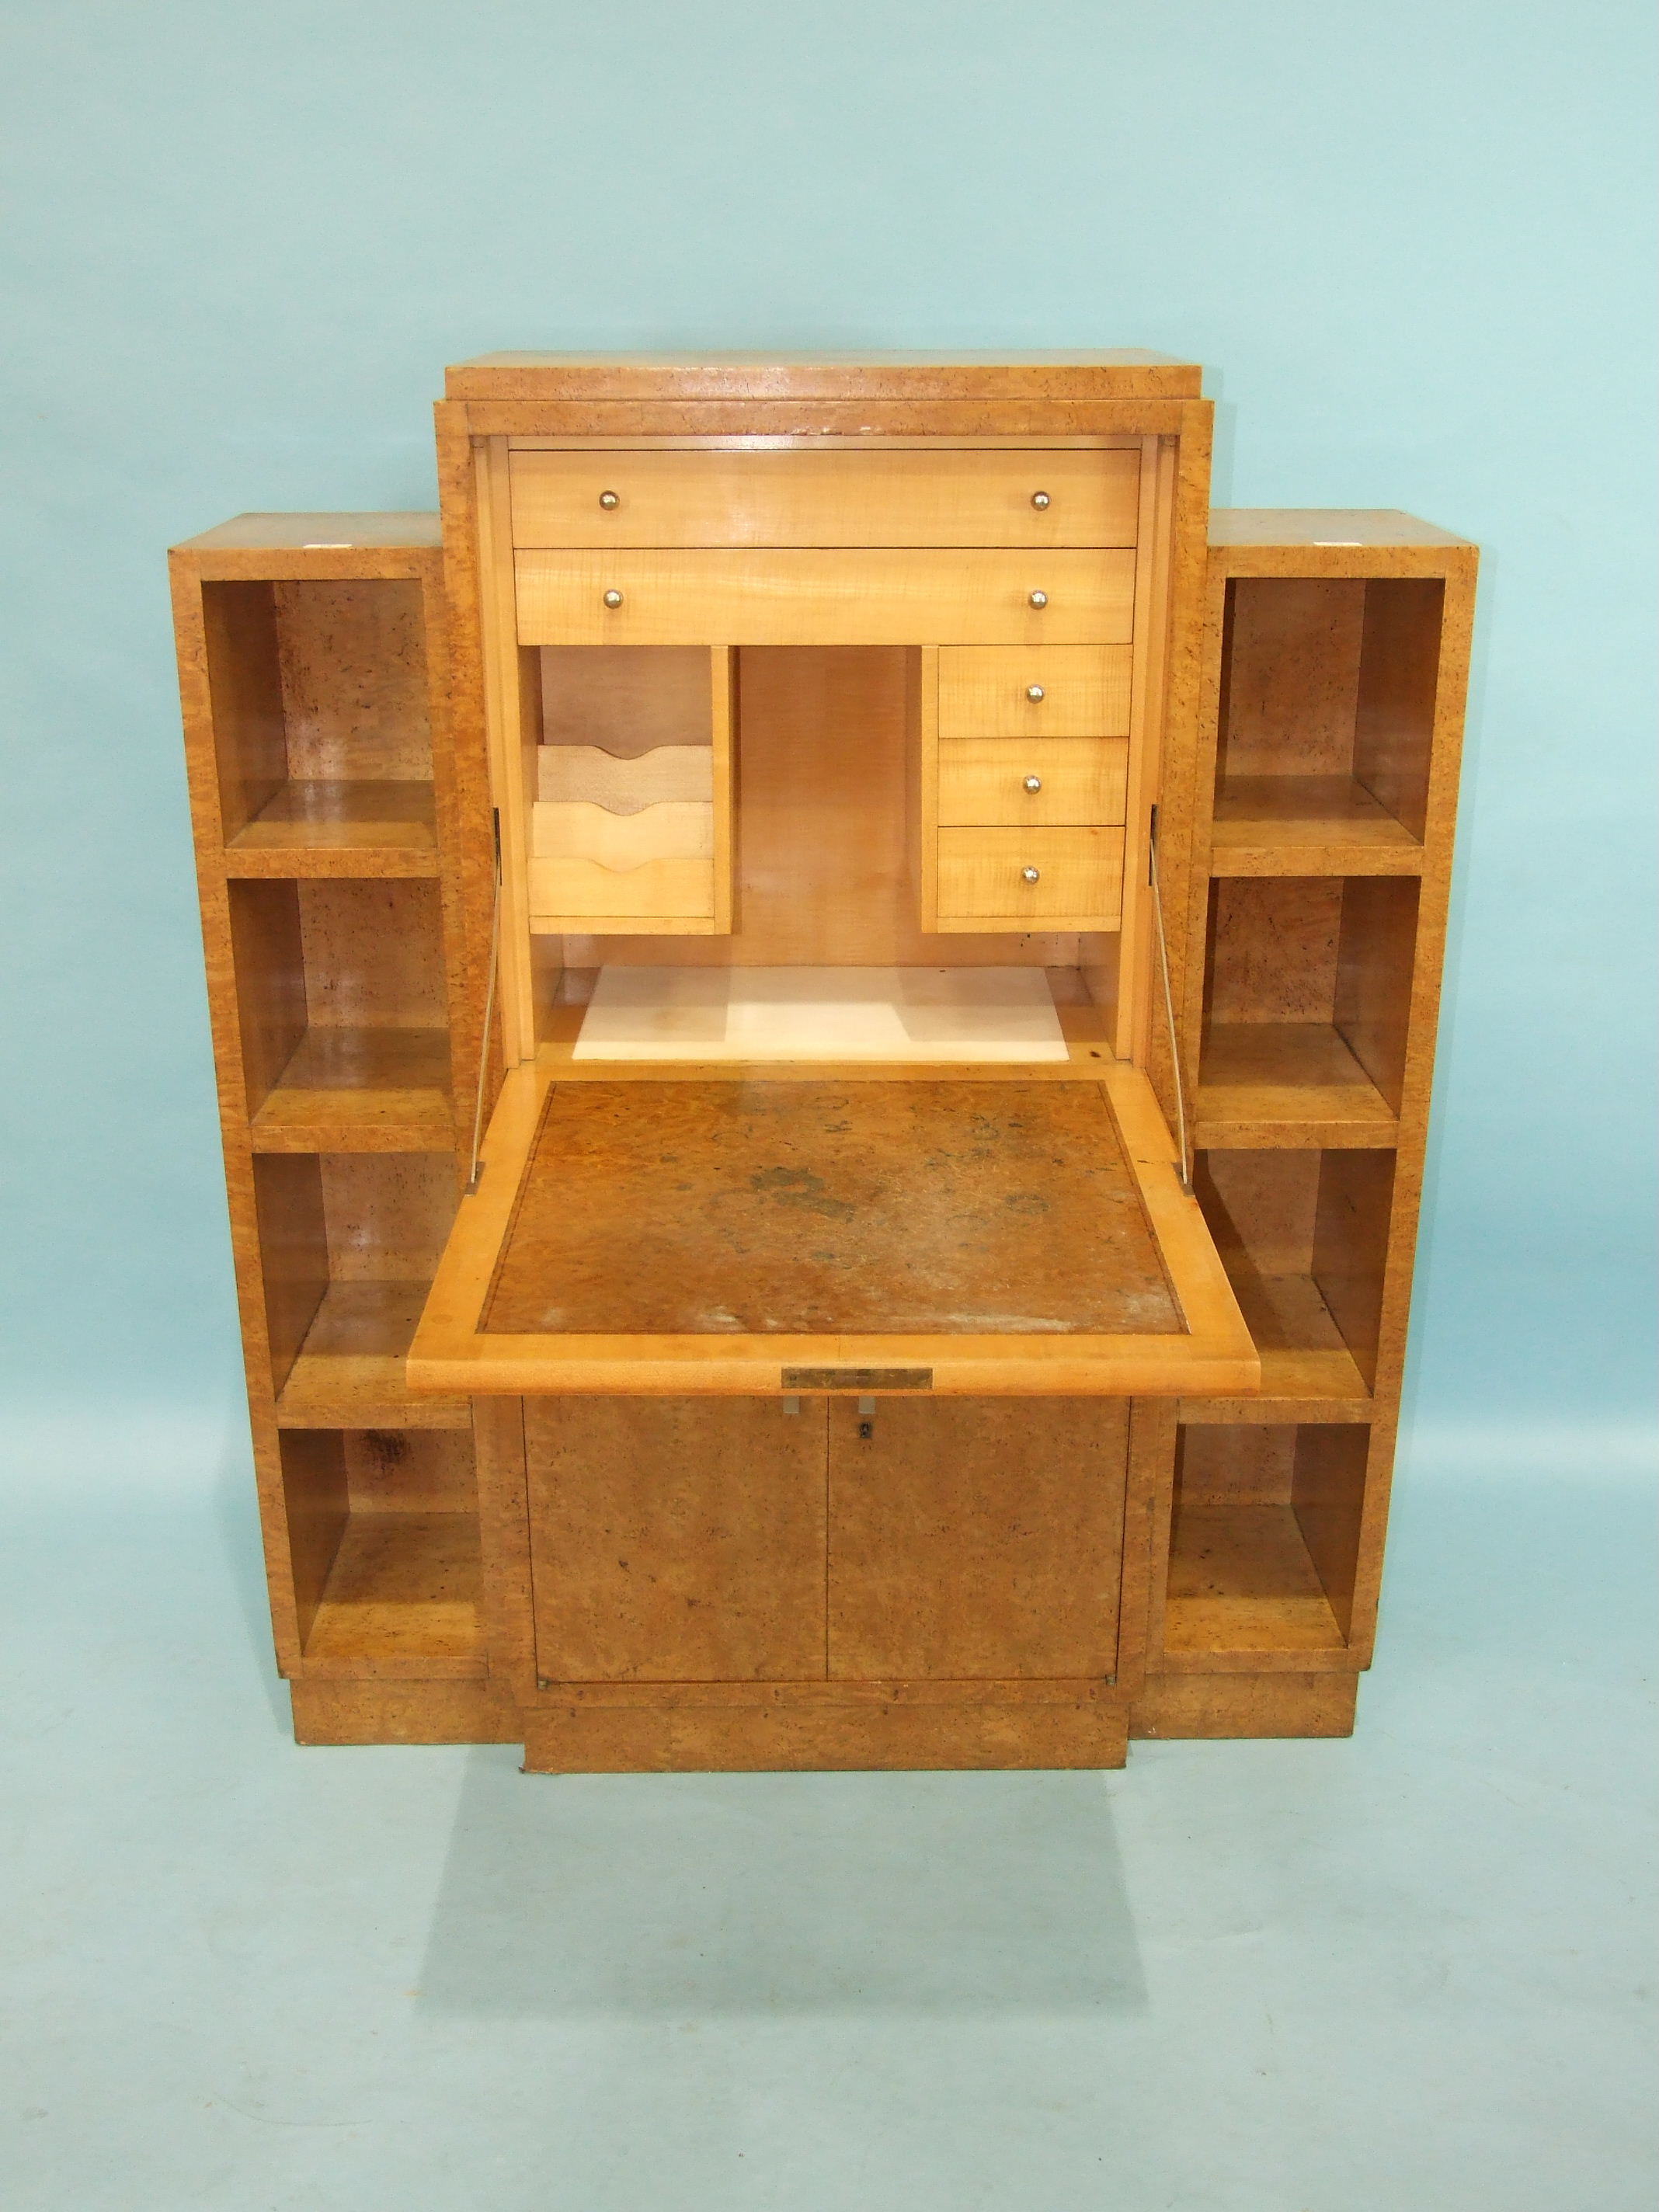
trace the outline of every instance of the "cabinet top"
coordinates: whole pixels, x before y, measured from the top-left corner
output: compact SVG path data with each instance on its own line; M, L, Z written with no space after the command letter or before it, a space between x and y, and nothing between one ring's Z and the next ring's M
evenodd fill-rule
M1201 396L1201 367L1141 349L998 352L897 351L879 353L802 352L611 355L530 351L493 352L447 368L446 395L452 400L535 401L578 400L893 399L1010 398L1077 400L1196 398Z

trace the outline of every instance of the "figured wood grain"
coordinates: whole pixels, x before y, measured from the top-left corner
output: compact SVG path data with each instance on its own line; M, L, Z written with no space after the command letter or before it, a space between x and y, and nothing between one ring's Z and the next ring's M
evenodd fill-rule
M941 825L938 837L939 926L972 925L1110 929L1119 920L1123 891L1123 835L1121 828L963 828ZM1036 868L1038 881L1027 882L1025 869Z
M430 780L434 767L422 584L413 577L369 580L278 580L273 586L285 725L288 776L295 780Z
M617 814L631 814L663 803L696 801L713 804L713 749L708 745L678 744L659 746L629 758L618 758L595 744L544 745L538 750L536 799L544 803L586 803Z
M295 1741L305 1746L337 1745L517 1743L522 1741L522 1721L517 1706L494 1685L481 1679L414 1677L398 1680L355 1674L329 1675L310 1674L290 1683Z
M765 551L520 551L514 558L518 636L525 645L686 645L719 637L739 645L1123 642L1131 633L1135 557L1132 551L811 550L777 549ZM1030 604L1034 590L1048 594L1041 610ZM605 594L620 592L621 605L607 608Z
M1103 1677L1115 1676L1128 1428L1127 1407L1113 1400L941 1400L901 1396L883 1401L872 1419L845 1398L830 1401L829 1653L832 1677Z
M941 825L1118 825L1123 821L1128 748L1126 741L1099 738L957 738L939 741L936 806ZM1034 793L1025 787L1029 777L1036 776L1042 788Z
M512 461L514 540L519 547L991 547L1127 546L1135 543L1139 455L1132 450L934 448L897 449L518 453Z
M575 1398L526 1401L525 1419L538 1673L546 1681L731 1681L821 1678L825 1672L824 1401L807 1400L792 1414L781 1401Z

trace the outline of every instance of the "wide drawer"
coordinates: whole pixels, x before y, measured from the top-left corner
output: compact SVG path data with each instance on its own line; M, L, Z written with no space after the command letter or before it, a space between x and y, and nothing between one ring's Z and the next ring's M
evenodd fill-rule
M868 644L1126 642L1131 635L1135 556L1132 551L1062 550L1021 556L1000 550L819 551L785 549L766 552L520 552L515 556L518 629L521 644Z
M1125 818L1128 748L1126 739L957 738L940 740L938 754L937 818L940 823L953 825L1121 825Z
M1019 929L1036 924L1082 927L1115 927L1120 918L1124 837L1121 829L941 827L937 833L937 902L940 920L975 918Z
M941 736L1123 737L1130 727L1132 653L1127 642L1096 647L1081 645L965 646L944 649L939 661L939 727Z
M942 448L832 451L763 448L746 451L572 451L514 453L510 460L513 540L520 547L985 547L1130 546L1136 542L1139 456L1135 450Z

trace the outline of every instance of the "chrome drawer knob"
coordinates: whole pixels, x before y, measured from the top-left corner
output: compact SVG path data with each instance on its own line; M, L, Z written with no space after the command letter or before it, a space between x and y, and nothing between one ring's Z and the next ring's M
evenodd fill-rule
M619 591L613 588L604 592L603 603L607 609L616 610L623 605L623 594Z
M1031 495L1030 503L1035 509L1046 510L1051 505L1050 495L1046 490L1036 490Z
M1045 696L1044 687L1039 684L1034 684L1027 687L1025 696L1033 703L1041 702Z
M1040 879L1040 870L1035 866L1027 865L1021 871L1022 878L1027 884L1036 884Z
M1034 794L1042 790L1042 780L1039 775L1033 774L1024 776L1023 787L1027 793Z
M619 495L613 490L606 489L602 491L599 496L599 503L603 509L614 511L619 505Z
M1040 610L1048 605L1048 594L1042 590L1033 590L1029 596L1029 603L1032 608Z

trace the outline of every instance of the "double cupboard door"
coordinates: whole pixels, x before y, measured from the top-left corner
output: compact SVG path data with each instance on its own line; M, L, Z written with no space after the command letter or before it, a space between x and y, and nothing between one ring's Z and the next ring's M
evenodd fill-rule
M544 1684L1103 1680L1116 1674L1127 1457L1127 1401L1107 1398L768 1398L557 1396L526 1399L525 1429L537 1674Z

